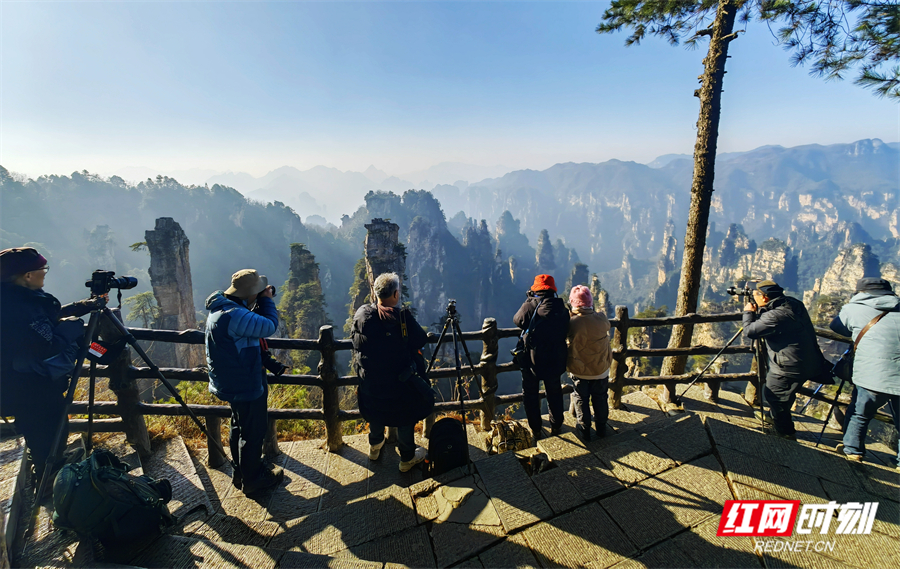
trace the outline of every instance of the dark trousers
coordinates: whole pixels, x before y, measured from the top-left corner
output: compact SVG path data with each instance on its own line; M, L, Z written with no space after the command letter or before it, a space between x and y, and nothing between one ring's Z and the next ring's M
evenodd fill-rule
M530 368L522 368L523 403L528 423L532 431L536 433L540 431L542 422L541 415L541 404L539 396L539 382L543 381L548 403L549 415L551 427L561 427L563 423L563 399L560 380L559 376L543 378L536 377Z
M778 374L768 373L766 379L764 393L766 401L769 406L775 429L780 435L795 435L795 430L791 414L791 410L796 399L796 390L807 380L794 377L789 377Z
M40 476L50 455L60 420L65 421L62 437L63 444L68 438L68 418L65 412L65 399L63 393L47 390L36 390L31 397L22 399L15 409L15 423L17 431L25 438L26 444L30 451L36 474ZM66 449L62 445L57 449L60 453Z
M575 412L578 423L585 431L589 430L592 420L592 408L593 410L593 419L596 431L599 436L603 436L609 415L608 399L607 395L608 387L608 378L604 379L589 380L573 377L574 385L573 395Z
M245 481L252 480L257 476L262 465L262 448L268 425L267 406L268 389L266 385L263 395L256 400L235 402L230 403L232 414L230 428L230 448L233 460L241 476Z
M401 460L405 462L411 460L414 456L416 448L414 430L415 424L397 428L397 445ZM378 424L370 421L368 440L371 447L380 443L385 440L385 425Z

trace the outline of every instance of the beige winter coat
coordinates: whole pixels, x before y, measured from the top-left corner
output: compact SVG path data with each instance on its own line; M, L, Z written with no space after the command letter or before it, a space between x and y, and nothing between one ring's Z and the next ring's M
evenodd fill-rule
M577 308L572 311L567 338L568 350L567 371L574 376L581 379L600 379L607 377L612 358L609 340L610 324L606 314L585 308Z

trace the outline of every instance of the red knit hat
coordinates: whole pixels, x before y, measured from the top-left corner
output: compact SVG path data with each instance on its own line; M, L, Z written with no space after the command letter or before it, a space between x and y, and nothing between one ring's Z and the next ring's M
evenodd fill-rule
M47 265L47 259L31 247L25 247L23 248L11 248L0 251L0 280L5 281L11 280L18 275L37 270Z
M535 276L534 283L530 290L536 292L546 290L551 290L555 293L557 290L554 279L551 275L542 274Z

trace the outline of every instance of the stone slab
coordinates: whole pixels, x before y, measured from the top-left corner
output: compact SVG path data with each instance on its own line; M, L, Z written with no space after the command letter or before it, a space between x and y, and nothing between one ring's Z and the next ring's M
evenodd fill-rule
M292 442L287 448L283 448L283 465L286 481L273 492L268 503L268 519L278 521L297 518L317 512L324 489L328 457L328 453L321 448L321 441L314 440Z
M405 488L391 487L369 497L342 507L326 510L301 518L285 522L269 543L269 547L287 550L298 550L321 555L331 555L338 551L351 547L397 532L409 529L416 525L411 498Z
M385 569L389 567L430 568L436 567L428 533L424 525L343 550L337 553L335 557L381 562L386 562Z
M553 468L532 476L532 481L550 506L556 515L584 504L585 500L581 494L571 482L567 471L561 468Z
M527 529L523 533L530 548L544 567L598 568L608 567L624 559L637 553L637 549L598 504L592 503Z
M173 495L171 500L168 504L169 512L176 516L182 516L198 508L205 508L208 513L213 513L214 509L209 499L191 458L181 437L175 437L161 443L144 465L145 472L154 478L165 478L171 483Z
M655 422L638 429L652 443L678 464L683 464L710 453L711 447L709 436L699 416L693 413L686 413L677 417Z
M858 485L861 485L866 491L895 501L900 495L900 468L882 466L869 463L853 464L847 463L854 474Z
M433 524L431 535L437 567L447 567L477 554L505 536L502 526L496 525L481 525L447 522Z
M590 452L574 433L563 433L563 434L538 440L537 447L540 451L546 454L551 461L560 461L589 454Z
M278 529L278 525L273 522L263 521L249 522L242 519L221 514L216 514L206 519L199 520L186 524L182 532L184 536L216 542L224 542L262 547L266 545Z
M522 533L507 537L508 538L479 555L482 565L487 569L504 568L527 569L535 569L539 566Z
M728 448L721 447L717 450L727 472L728 479L733 482L756 488L781 499L799 500L803 503L827 501L824 490L817 478L789 468L768 462L753 456L749 456Z
M197 452L194 462L195 469L215 511L219 511L222 501L228 497L234 492L241 492L235 489L232 483L233 469L231 463L226 461L224 464L216 468L212 468L208 466L208 453L206 449L202 449Z
M581 495L583 499L589 501L612 494L624 488L622 484L604 464L596 456L591 454L570 459L560 463L558 468L562 469L567 473L570 482Z
M110 451L123 462L129 465L130 468L129 473L135 476L139 476L143 474L143 469L141 460L139 455L135 448L127 443L124 433L110 433L101 442L96 444L97 447L101 447Z
M791 550L773 551L776 543L792 544L793 540L784 538L755 538L760 545L761 554L766 569L848 569L852 567L841 562L819 554L814 551L795 551ZM762 548L771 543L772 550L765 552Z
M368 435L344 436L344 444L338 451L329 454L320 504L317 511L323 511L345 505L355 500L365 497L368 493L368 481L371 471L368 467Z
M656 478L648 479L625 491L601 501L602 506L634 542L642 549L646 549L659 542L721 513L724 501L733 497L714 457L708 456L666 472Z
M349 558L338 558L327 556L292 551L288 551L279 559L278 568L307 569L319 569L323 568L332 569L381 569L384 563L380 562L374 562Z
M863 489L858 487L851 488L828 481L823 479L822 485L829 498L839 503L860 502L875 502L879 503L875 521L873 525L873 530L895 538L900 539L900 505L897 501L885 499L867 492Z
M667 415L661 410L655 401L639 390L622 396L623 407L619 409L610 409L608 422L617 432L634 429L658 420L664 419Z
M474 464L500 517L506 532L511 534L515 530L552 516L553 512L518 461L514 453L505 453L490 457Z
M674 467L676 463L652 443L644 437L636 437L621 443L607 446L596 454L604 464L618 480L627 485L631 485Z
M698 567L691 558L687 555L671 541L667 541L651 548L638 557L631 559L627 559L613 565L613 569L678 569Z
M729 569L735 567L757 567L759 562L754 549L754 541L748 537L720 537L716 535L719 524L719 517L714 517L689 531L678 535L667 543L671 543L693 562L689 564L698 567L722 569Z
M25 445L24 437L9 437L0 441L0 481L8 480L16 477L20 470L20 464L23 457L24 457Z
M130 562L134 565L147 568L217 567L252 567L262 569L273 569L283 552L268 550L258 547L200 540L181 536L163 536Z

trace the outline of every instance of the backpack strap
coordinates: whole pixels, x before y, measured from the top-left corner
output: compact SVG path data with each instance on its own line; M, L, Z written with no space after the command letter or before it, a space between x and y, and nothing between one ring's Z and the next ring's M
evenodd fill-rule
M857 349L859 344L866 332L876 324L887 314L892 310L883 310L880 314L873 318L861 331L854 343L853 348L854 353Z
M545 299L541 297L541 299L537 305L533 314L530 320L527 328L520 333L520 338L524 338L526 334L532 332L534 327L535 322L538 318L538 311L541 305Z

